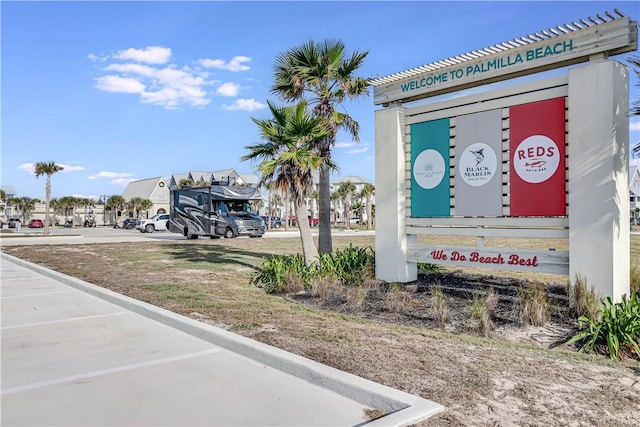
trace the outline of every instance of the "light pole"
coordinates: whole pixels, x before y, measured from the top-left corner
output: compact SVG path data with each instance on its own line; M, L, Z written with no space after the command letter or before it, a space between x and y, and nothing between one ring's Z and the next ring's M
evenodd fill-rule
M102 201L103 199L103 226L106 227L106 209L107 195L102 195L101 198Z

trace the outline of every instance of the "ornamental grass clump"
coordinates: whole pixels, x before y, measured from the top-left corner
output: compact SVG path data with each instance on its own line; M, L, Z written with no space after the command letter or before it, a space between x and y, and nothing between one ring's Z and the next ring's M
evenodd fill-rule
M391 312L398 313L402 313L407 312L410 308L412 304L412 298L410 294L404 289L402 285L398 283L394 283L389 289L385 296L384 301L384 306L386 310Z
M281 293L291 288L293 283L302 284L303 287L309 284L313 271L307 268L301 255L294 255L292 256L275 256L266 258L252 278L251 283L258 287L262 288L268 293ZM298 284L295 288L299 288Z
M530 287L525 287L521 286L518 290L519 297L518 300L519 307L518 309L520 322L525 325L540 326L544 325L550 318L550 305L548 300L546 291L542 285L535 285Z
M571 303L571 312L575 319L583 316L592 320L596 320L600 307L598 301L598 297L594 287L589 288L586 279L580 276L577 276L574 284L570 289L571 295L570 299Z
M450 319L450 312L447 299L443 291L441 286L439 285L434 286L431 292L431 306L430 308L431 314L434 319L437 326L443 328Z
M578 326L581 331L570 338L566 343L581 342L580 352L591 352L599 345L605 345L610 358L614 360L620 360L623 354L628 354L636 358L640 358L640 296L635 293L628 298L624 294L620 302L613 304L611 297L601 298L601 304L602 308L595 320L583 316L578 319Z
M494 318L495 320L495 311L498 301L498 297L494 289L492 287L483 298L477 295L474 298L467 310L473 322L473 329L477 331L479 335L486 337L490 337L495 329Z

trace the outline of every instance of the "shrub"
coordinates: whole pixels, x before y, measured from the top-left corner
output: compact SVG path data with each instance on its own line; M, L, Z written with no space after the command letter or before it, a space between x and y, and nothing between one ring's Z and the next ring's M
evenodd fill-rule
M436 285L432 290L431 295L431 313L438 327L444 327L450 319L450 313L448 303L440 285Z
M589 288L586 279L577 275L575 283L570 289L571 294L570 295L571 313L577 318L584 316L590 319L595 320L597 317L599 309L598 298L595 290L593 287Z
M530 287L526 287L520 286L518 291L519 295L519 316L520 322L526 325L541 326L549 320L550 316L550 308L545 288L539 285L537 285Z
M613 304L610 297L601 298L602 309L595 320L583 316L578 319L578 329L586 328L570 338L567 343L581 341L582 345L579 352L592 352L597 344L603 344L607 346L610 359L620 359L624 349L626 348L635 353L636 357L640 357L640 296L633 294L628 300L625 294L620 303Z
M300 255L295 255L291 256L275 256L266 258L252 278L250 283L262 288L268 293L277 293L285 291L285 287L293 281L292 277L296 277L298 281L304 284L309 283L311 274L305 265L304 258Z
M346 286L361 286L365 280L375 277L375 253L371 247L355 247L352 245L343 249L339 249L334 253L325 253L320 255L316 267L319 275L333 274Z
M417 264L417 268L422 271L426 273L437 273L443 271L443 267L437 264L430 263L418 262Z

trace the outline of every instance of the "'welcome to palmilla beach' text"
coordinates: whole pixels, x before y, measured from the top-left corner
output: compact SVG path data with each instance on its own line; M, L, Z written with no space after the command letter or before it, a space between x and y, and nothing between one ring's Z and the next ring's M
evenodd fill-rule
M544 46L521 53L500 57L464 67L459 68L437 74L427 76L401 84L401 91L405 92L444 83L458 79L512 66L522 63L543 58L552 55L557 55L573 50L573 40L568 40L550 45Z

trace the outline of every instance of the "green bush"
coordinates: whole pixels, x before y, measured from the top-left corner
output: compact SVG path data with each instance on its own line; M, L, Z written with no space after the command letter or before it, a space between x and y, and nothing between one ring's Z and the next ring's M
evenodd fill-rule
M268 293L276 293L283 292L292 277L296 277L304 283L308 284L310 280L309 275L309 270L305 267L304 259L301 255L285 256L280 256L267 257L252 278L251 283L258 287L262 288Z
M361 286L366 279L373 278L375 273L375 253L371 247L355 247L351 245L349 247L332 253L321 254L317 262L308 267L305 265L303 256L299 255L287 256L275 256L266 258L252 278L251 283L262 288L268 293L280 293L296 287L288 287L293 281L295 285L301 283L307 288L311 287L312 278L336 279L345 286Z
M365 280L373 278L375 274L375 251L370 247L355 247L351 244L349 247L336 250L335 253L329 253L321 254L315 267L317 272L320 276L329 275L335 275L344 286L361 286Z
M569 339L567 343L581 341L582 345L579 351L591 352L599 343L607 346L610 358L615 360L621 358L623 348L627 347L635 352L636 356L640 357L640 296L633 293L629 299L625 294L620 302L613 305L611 297L601 298L602 307L595 321L583 315L578 319L580 332Z

